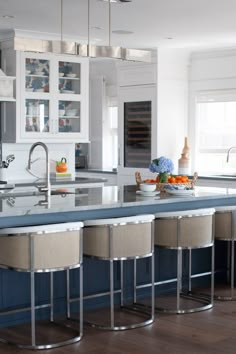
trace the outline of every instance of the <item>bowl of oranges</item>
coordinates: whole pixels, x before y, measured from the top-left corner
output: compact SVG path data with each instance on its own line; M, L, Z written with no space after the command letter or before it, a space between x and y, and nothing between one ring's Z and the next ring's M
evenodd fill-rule
M186 175L176 175L170 174L168 177L168 182L166 183L159 183L159 179L158 174L156 178L142 180L141 176L139 172L135 173L136 182L138 186L139 187L141 183L151 184L155 183L156 185L156 189L160 191L164 191L166 186L172 186L185 187L189 189L193 189L197 180L198 174L195 172L192 178L190 178Z

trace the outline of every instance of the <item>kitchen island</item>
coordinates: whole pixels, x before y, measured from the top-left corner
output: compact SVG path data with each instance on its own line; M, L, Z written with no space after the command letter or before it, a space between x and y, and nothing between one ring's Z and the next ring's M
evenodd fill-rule
M195 187L195 194L182 197L174 196L164 192L154 196L148 197L136 193L138 188L135 185L131 186L95 186L91 187L80 185L65 185L61 186L54 186L52 194L50 198L50 205L41 205L40 202L44 197L43 193L38 193L35 188L27 186L21 186L11 191L0 194L0 227L7 227L33 225L39 225L45 223L52 223L74 221L81 221L94 218L118 217L144 213L152 213L164 211L171 211L209 207L228 205L236 205L236 189L228 188L204 187Z
M172 211L228 205L236 205L236 189L205 187L196 187L194 195L180 197L172 196L164 192L150 197L143 196L137 193L137 186L96 186L92 188L66 185L62 191L60 187L58 193L50 196L51 200L50 206L40 205L43 196L25 188L21 193L18 189L0 195L0 222L1 228L28 225L36 225L85 220L96 218L118 217L146 213L154 213L162 211ZM8 270L0 270L0 280L3 286L0 292L0 299L3 309L25 305L28 300L29 275L12 273ZM90 293L107 291L108 262L104 262L88 259L84 259L84 293L87 297ZM164 252L157 253L159 267L164 261L165 267L163 272L161 267L156 273L156 280L175 277L176 267L173 255L168 255ZM65 307L65 278L62 273L56 281L55 303L58 313ZM193 255L194 264L193 269L198 272L198 265L208 267L210 260L208 249L196 250L196 256ZM43 301L48 295L47 291L48 281L47 274L39 274L40 295L38 301ZM29 313L15 315L13 320L6 317L0 318L0 325L5 322L9 324L29 320ZM85 308L108 305L108 297L104 297L100 300L96 299L85 301ZM78 281L76 271L72 271L71 279L73 286L72 296L78 297ZM147 260L144 259L140 274L140 282L145 281L149 274ZM117 265L115 272L116 288L119 288L119 270ZM132 275L132 266L128 267L128 274ZM95 274L104 274L104 277L100 278ZM225 250L221 247L222 257ZM16 287L20 292L20 296L16 292ZM172 284L173 289L176 284Z

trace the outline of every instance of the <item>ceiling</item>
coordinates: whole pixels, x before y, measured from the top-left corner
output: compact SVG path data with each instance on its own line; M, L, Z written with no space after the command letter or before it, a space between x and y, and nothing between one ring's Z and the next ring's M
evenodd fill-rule
M236 9L236 0L133 0L129 3L115 3L111 5L111 30L122 30L134 32L133 34L118 34L112 33L110 44L133 48L149 48L166 47L200 49L227 47L236 47L236 23L235 19ZM61 0L0 0L0 35L5 33L12 29L37 32L42 32L38 36L45 39L48 32L54 37L60 35L62 29L63 39L71 39L87 43L88 33L88 0L63 0L63 16L62 27L60 14L61 6ZM90 0L90 37L92 43L103 44L108 44L108 22L109 16L108 3L100 0ZM15 18L5 18L4 15L11 15Z

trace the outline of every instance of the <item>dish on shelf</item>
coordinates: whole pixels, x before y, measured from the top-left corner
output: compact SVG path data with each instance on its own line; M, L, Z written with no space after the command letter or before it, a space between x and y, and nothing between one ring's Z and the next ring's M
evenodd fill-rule
M73 73L70 73L66 74L67 77L72 78L76 78L77 76L77 74Z
M26 75L27 75L31 74L31 70L25 70Z
M150 191L146 192L146 191L137 190L136 193L136 194L147 197L152 197L160 194L160 191Z
M42 71L35 71L35 75L45 76L44 75L46 74Z
M59 109L59 116L64 116L65 114L65 109Z
M76 109L67 109L65 113L66 113L66 116L74 116L78 115L78 110Z
M76 91L62 89L61 93L62 92L63 93L70 94L74 94L75 92Z
M37 92L44 92L44 88L40 88L35 91Z
M64 75L64 73L63 72L59 72L59 77L63 77Z
M34 88L32 87L27 87L26 90L28 92L33 92L34 90Z

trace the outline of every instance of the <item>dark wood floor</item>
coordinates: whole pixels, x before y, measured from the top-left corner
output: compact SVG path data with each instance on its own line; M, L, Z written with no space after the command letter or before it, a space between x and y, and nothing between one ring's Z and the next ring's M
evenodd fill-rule
M178 315L157 314L155 323L146 327L131 330L116 332L103 331L86 326L84 329L84 337L80 343L49 350L44 350L40 353L49 354L81 353L92 354L129 354L134 353L139 354L143 353L154 354L201 354L234 354L236 350L236 301L222 302L217 301L213 309L192 314ZM16 348L5 344L0 344L0 354L35 353L35 351Z

